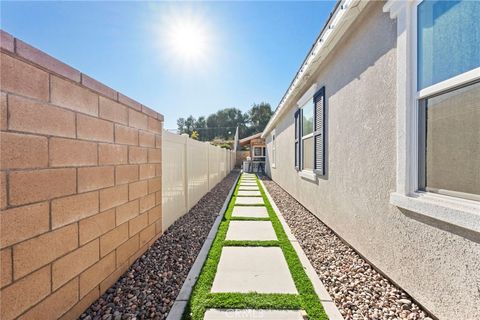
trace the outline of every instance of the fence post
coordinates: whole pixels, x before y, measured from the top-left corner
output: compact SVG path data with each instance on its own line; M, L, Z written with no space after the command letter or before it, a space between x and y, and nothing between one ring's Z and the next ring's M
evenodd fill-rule
M188 142L189 138L187 134L183 134L181 135L185 137L184 146L184 159L183 163L184 167L184 188L185 208L185 213L189 211L189 193L188 182L189 184L188 177Z

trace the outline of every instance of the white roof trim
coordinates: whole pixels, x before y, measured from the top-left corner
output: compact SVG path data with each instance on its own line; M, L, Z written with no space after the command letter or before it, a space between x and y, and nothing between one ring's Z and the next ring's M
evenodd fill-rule
M308 101L312 99L317 90L317 85L315 82L304 94L297 102L297 104L296 104L299 108L305 105Z
M339 38L347 30L344 26L348 20L353 21L354 19L366 5L368 1L354 0L343 0L336 8L314 44L308 54L299 70L269 121L262 134L263 139L272 130L277 122L281 117L292 105L292 97L305 85L307 81L314 72L321 62L337 43Z

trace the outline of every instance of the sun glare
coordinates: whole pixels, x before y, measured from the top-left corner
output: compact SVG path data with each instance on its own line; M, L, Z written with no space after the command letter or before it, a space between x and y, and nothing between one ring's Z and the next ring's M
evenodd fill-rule
M169 46L175 55L188 61L196 60L203 57L207 50L207 36L200 26L197 26L190 21L187 21L180 23L171 29L168 39Z
M190 13L184 14L169 14L164 21L162 28L162 34L161 38L164 49L166 49L169 56L179 63L182 63L188 66L205 64L211 54L212 36L207 25L207 21L198 13Z

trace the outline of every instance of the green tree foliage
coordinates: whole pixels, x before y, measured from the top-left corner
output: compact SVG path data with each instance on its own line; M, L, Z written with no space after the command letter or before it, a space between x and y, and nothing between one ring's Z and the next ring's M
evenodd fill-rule
M270 104L263 102L259 104L254 104L248 113L249 117L250 128L252 129L252 134L254 134L263 131L271 117L273 113Z
M239 130L240 139L262 131L263 131L270 118L273 113L269 104L263 102L259 104L254 104L248 112L244 113L240 110L236 108L227 108L219 110L215 113L211 114L206 117L202 116L196 119L191 115L187 118L179 118L177 121L178 130L180 134L187 133L190 137L195 130L198 135L198 139L202 141L213 141L214 139L229 140L233 140L237 126Z

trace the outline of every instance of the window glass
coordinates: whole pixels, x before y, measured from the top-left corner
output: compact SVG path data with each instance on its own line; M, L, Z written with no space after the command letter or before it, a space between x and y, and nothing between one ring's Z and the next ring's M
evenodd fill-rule
M434 0L425 0L417 7L418 27L418 90L419 90L468 71L480 67L480 1L456 1Z
M450 191L467 195L455 194L453 195L469 198L478 199L480 194L480 82L430 98L425 100L426 110L426 117L425 122L426 126L425 181L427 190L446 194ZM478 195L472 198L467 194Z
M276 158L276 147L275 134L273 134L272 137L272 163L275 164Z
M302 109L303 121L302 126L302 136L304 136L313 133L314 110L313 100L312 98L309 103L305 105Z
M314 137L312 136L308 138L304 138L302 142L303 146L302 150L303 154L302 161L303 159L303 165L302 169L305 170L313 170L314 168Z

